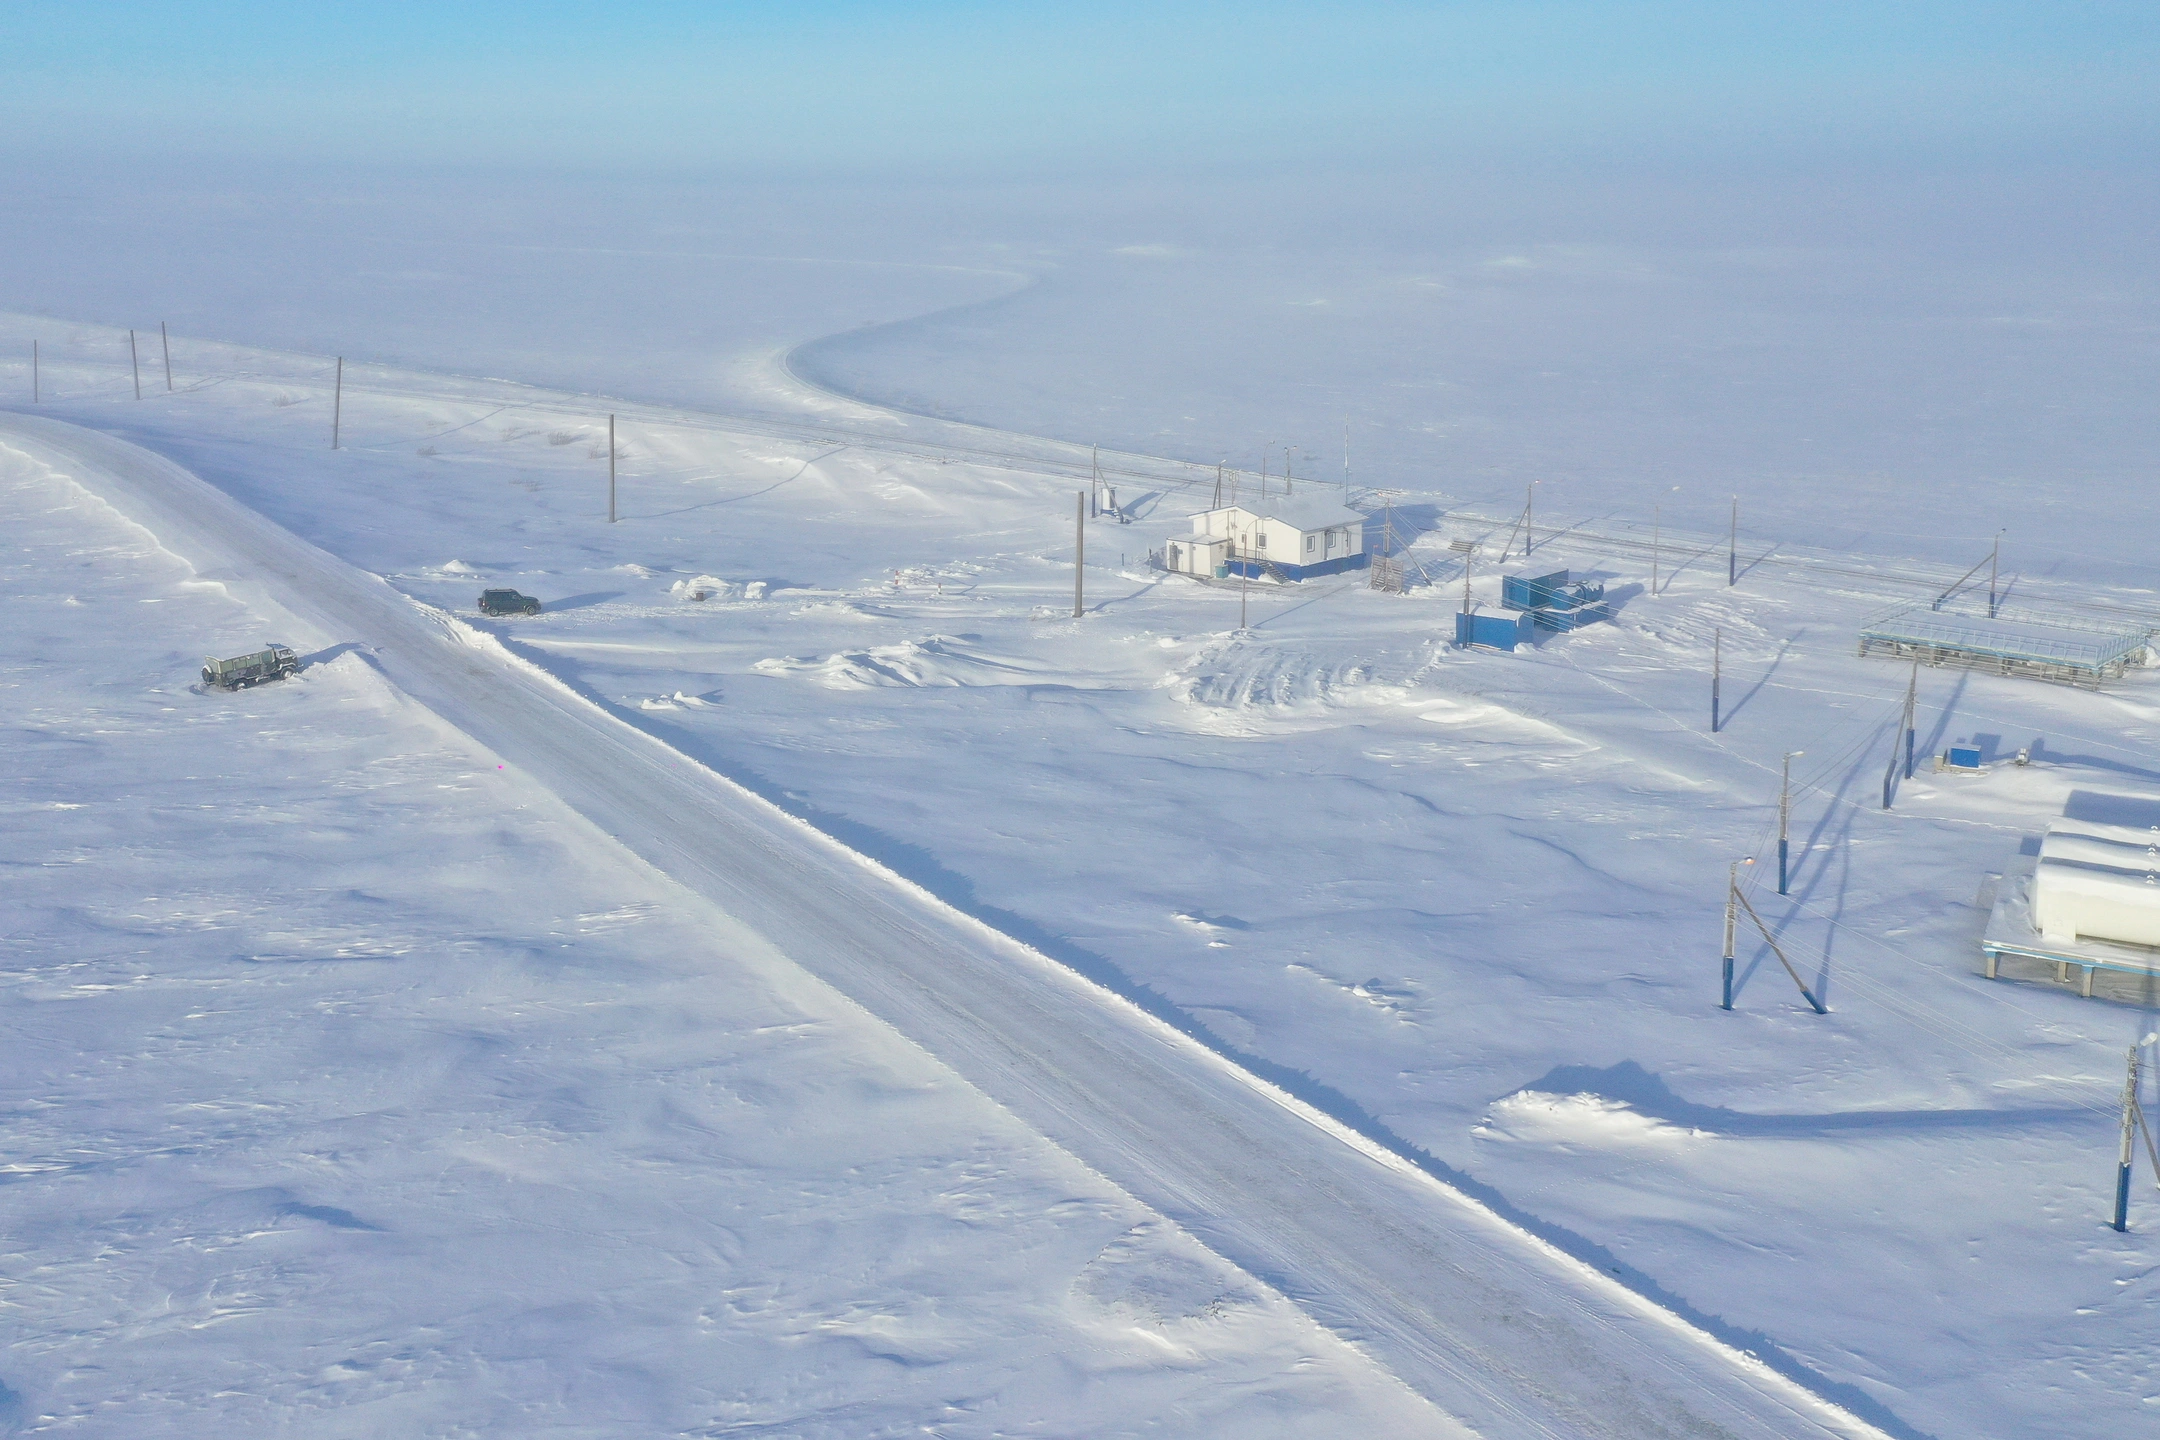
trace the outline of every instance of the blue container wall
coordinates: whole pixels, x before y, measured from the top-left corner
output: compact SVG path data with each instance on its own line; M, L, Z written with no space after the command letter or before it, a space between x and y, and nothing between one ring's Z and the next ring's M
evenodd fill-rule
M1526 611L1514 614L1459 613L1456 618L1456 643L1460 645L1482 645L1500 649L1513 649L1516 645L1532 642L1534 631L1531 617Z

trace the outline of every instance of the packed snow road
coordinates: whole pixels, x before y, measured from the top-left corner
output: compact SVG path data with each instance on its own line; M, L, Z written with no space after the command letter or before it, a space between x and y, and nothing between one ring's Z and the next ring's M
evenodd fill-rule
M1812 1392L1733 1350L1062 966L961 914L597 706L484 635L301 540L169 461L104 435L51 421L5 416L0 431L49 460L192 566L293 628L275 638L309 649L354 645L395 684L547 787L645 862L736 916L780 953L843 992L1058 1144L1358 1344L1476 1433L1496 1437L1858 1436L1878 1433Z

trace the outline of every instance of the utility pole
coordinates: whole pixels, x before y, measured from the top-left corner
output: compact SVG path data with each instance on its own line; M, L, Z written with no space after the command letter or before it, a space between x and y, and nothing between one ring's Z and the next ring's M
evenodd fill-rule
M174 389L173 383L170 356L169 341L166 322L160 321L161 346L167 387L169 393Z
M1087 515L1086 496L1076 491L1076 545L1074 618L1081 618L1083 614L1084 594L1083 585L1085 526Z
M1534 541L1534 531L1532 527L1532 507L1534 500L1535 480L1526 486L1526 503L1524 515L1524 556L1526 560L1531 553Z
M1740 862L1736 861L1730 865L1724 920L1722 970L1722 992L1721 1009L1732 1011L1735 973L1735 949L1738 889L1737 884L1737 872Z
M608 523L617 523L617 466L616 417L611 413L608 418L608 458L609 462L608 499Z
M1223 506L1224 478L1225 462L1219 462L1218 469L1211 506L1211 510L1220 510Z
M1089 495L1089 509L1090 517L1099 514L1099 496L1102 484L1099 463L1099 446L1091 445L1091 485Z
M337 357L334 385L333 432L332 445L333 450L339 449L341 422L342 377L342 357Z
M1779 806L1779 836L1778 843L1779 871L1778 892L1780 896L1788 896L1789 862L1788 834L1790 811L1790 763L1792 759L1804 755L1805 751L1792 751L1784 755Z
M1345 414L1343 425L1344 481L1344 504L1348 505L1351 488L1350 447L1350 435L1348 419Z
M1718 733L1721 727L1721 628L1714 630L1713 653L1712 719L1712 734Z
M1918 662L1914 661L1911 673L1903 715L1904 729L1904 750L1905 754L1904 777L1909 780L1913 777L1915 762L1917 677Z
M2114 1211L2112 1226L2118 1233L2127 1231L2128 1200L2132 1177L2134 1132L2141 1120L2138 1103L2139 1047L2134 1045L2128 1050L2127 1075L2123 1095L2123 1107Z
M1294 493L1294 487L1292 473L1292 459L1296 446L1286 446L1285 465L1285 478L1284 493L1286 497Z
M1998 605L1997 587L2000 541L2002 533L1999 529L1991 551L1990 568L1990 584L1988 608L1988 615L1990 619L1996 618Z
M131 361L131 370L133 377L135 399L139 401L141 397L139 366L135 331L131 329L128 333L129 338Z
M1896 799L1896 755L1901 748L1905 753L1905 779L1912 779L1912 710L1913 688L1920 682L1920 663L1914 661L1912 684L1907 684L1905 691L1905 726L1905 745L1899 745L1895 730L1890 731L1890 764L1884 765L1884 810L1890 810L1890 803Z
M1733 496L1729 534L1728 583L1729 588L1736 584L1737 576L1737 496Z

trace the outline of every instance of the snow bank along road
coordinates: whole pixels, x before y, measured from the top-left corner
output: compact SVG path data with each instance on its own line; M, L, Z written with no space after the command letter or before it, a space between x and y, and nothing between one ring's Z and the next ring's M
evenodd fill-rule
M959 913L600 708L483 635L299 539L173 463L122 441L58 422L6 415L0 430L150 531L164 547L268 614L291 616L294 645L355 644L398 686L553 791L646 862L730 912L780 952L861 1004L1045 1135L1354 1342L1480 1435L1495 1437L1865 1436L1879 1433L1809 1390L1719 1342L1062 966Z

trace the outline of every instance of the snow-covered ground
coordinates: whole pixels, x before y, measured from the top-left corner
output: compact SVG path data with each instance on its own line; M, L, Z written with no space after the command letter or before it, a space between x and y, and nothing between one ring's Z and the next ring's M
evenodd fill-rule
M0 445L7 551L5 850L9 883L4 999L6 1286L0 1429L33 1434L589 1435L1226 1434L1432 1433L1437 1418L1394 1380L748 935L392 686L349 645L318 651L299 680L227 696L191 684L199 651L238 652L294 630L293 617L210 580L21 446Z
M2051 814L2159 790L2160 687L2147 671L2102 695L1972 674L1922 677L1922 746L1977 737L1999 756L2033 744L2035 765L1905 784L1887 815L1875 797L1906 672L1851 653L1862 617L1956 577L1931 545L1851 557L1768 554L1728 589L1719 537L1668 533L1657 597L1637 542L1541 538L1536 561L1605 576L1619 620L1512 657L1446 647L1457 590L1447 540L1499 541L1488 504L1392 475L1398 519L1441 584L1390 598L1347 579L1238 591L1161 578L1133 563L1181 524L1195 492L1121 487L1140 524L1091 526L1088 615L1071 619L1071 481L921 456L954 430L880 417L879 434L912 427L919 453L781 441L711 417L641 405L623 426L622 524L605 525L604 412L619 403L363 366L347 369L343 452L328 451L328 374L302 358L184 344L177 393L132 400L122 335L79 326L48 374L50 413L127 435L190 466L247 504L422 600L466 611L482 584L517 584L551 605L538 620L489 625L516 652L944 898L1186 1025L1244 1063L1895 1434L2081 1435L2136 1426L2160 1406L2146 1353L2160 1323L2148 1228L2104 1229L2122 1047L2152 1027L2156 997L2123 992L2107 1003L1977 977L1980 882ZM1792 902L1757 880L1750 894L1834 1013L1809 1013L1766 948L1748 946L1737 1013L1716 1011L1718 921L1726 865L1767 851L1781 754L1799 749ZM757 372L767 411L794 399L832 424L868 420L862 407L799 392L772 366ZM2126 570L2107 554L2090 572L2018 580L2015 598L2057 601ZM2073 550L2092 530L2066 492L2049 492L2074 528L2030 527L2018 542ZM1724 654L1727 726L1707 733L1712 636ZM206 648L170 634L159 653L175 678ZM1639 538L1648 517L1633 508L1583 528ZM2150 614L2153 593L2113 583L2105 603ZM12 352L52 324L14 316L4 328ZM1552 524L1590 518L1550 500ZM422 935L464 934L454 914Z

